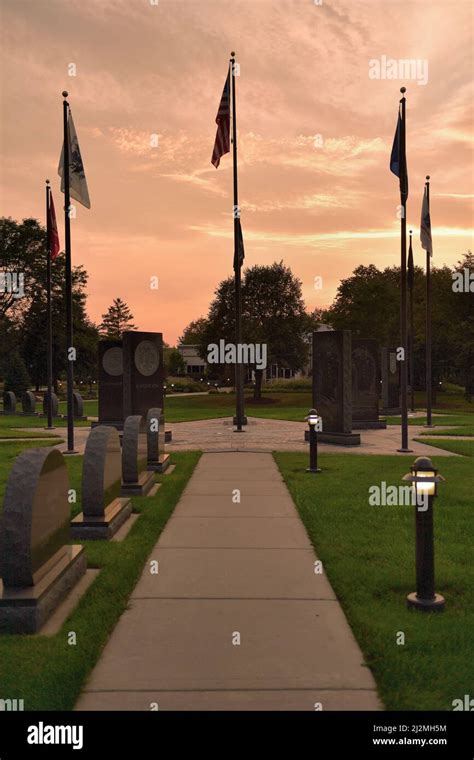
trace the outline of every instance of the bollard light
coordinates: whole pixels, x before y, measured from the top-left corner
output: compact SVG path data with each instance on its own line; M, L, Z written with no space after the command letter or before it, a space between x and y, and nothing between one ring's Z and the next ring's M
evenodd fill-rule
M444 596L435 593L434 568L434 550L433 513L434 499L437 495L437 485L445 480L438 472L429 457L418 457L413 464L410 472L403 476L403 480L411 483L415 496L416 542L416 592L410 593L407 597L407 606L427 611L443 611L445 604Z
M317 432L320 426L321 419L316 409L311 409L306 418L309 429L309 437L310 457L309 468L305 471L312 473L318 473L322 471L318 466L317 436Z

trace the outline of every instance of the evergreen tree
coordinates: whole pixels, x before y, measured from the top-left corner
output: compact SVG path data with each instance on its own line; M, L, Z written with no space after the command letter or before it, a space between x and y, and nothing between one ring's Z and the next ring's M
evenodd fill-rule
M30 379L25 364L18 351L15 349L10 358L5 374L5 382L4 391L11 391L15 393L17 399L21 400L22 394L30 388Z
M102 321L99 327L101 336L111 339L121 339L123 331L130 330L137 330L136 326L132 322L134 317L126 303L119 298L115 298L112 303L107 312L102 315Z

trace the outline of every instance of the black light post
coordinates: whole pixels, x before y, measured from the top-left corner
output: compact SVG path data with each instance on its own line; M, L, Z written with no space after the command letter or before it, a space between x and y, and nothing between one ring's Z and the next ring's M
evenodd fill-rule
M412 607L425 611L443 611L445 604L444 596L435 593L434 568L433 511L434 499L437 494L437 484L445 479L439 475L432 462L428 457L418 457L413 464L410 472L404 476L403 480L411 483L416 497L415 513L416 517L416 592L410 593L407 597L407 607Z
M317 433L321 426L321 419L316 409L311 409L306 418L309 428L309 444L310 458L309 469L308 467L305 472L316 473L322 472L318 465L317 434Z

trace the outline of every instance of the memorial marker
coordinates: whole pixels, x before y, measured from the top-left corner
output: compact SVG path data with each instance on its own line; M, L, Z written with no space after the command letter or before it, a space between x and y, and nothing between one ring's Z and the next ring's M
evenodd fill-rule
M118 431L110 426L98 426L93 429L88 437L85 449L82 476L82 512L71 521L71 532L74 539L110 539L131 514L132 508L130 498L120 498L121 488L122 463L121 449Z
M382 414L397 415L401 414L400 399L400 368L397 359L397 349L384 347L381 350L382 410Z
M379 420L379 351L377 341L370 339L353 338L352 337L352 405L353 429L386 429L386 422Z
M36 412L36 398L34 394L30 391L26 391L22 397L22 413L25 415L34 415Z
M53 391L52 396L52 416L58 416L59 403L57 395ZM43 414L46 415L48 414L48 393L46 392L43 398Z
M147 437L145 419L140 415L132 415L125 419L122 441L122 481L121 496L128 496L134 495L145 496L149 494L155 484L153 472L147 471Z
M170 464L170 460L169 455L165 453L165 443L164 416L160 408L153 408L148 410L146 421L147 441L147 471L164 472Z
M0 631L10 633L37 633L59 604L86 571L86 560L84 547L77 545L68 545L69 537L70 506L68 500L69 479L63 455L56 449L43 448L26 450L16 458L7 483L0 531Z
M3 395L3 414L15 414L16 410L16 398L15 394L11 391L6 391Z

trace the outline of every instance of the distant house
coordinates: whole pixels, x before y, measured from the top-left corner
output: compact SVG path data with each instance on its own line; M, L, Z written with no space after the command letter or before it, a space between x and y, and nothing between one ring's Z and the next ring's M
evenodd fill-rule
M198 350L199 346L191 344L181 344L177 346L177 348L181 355L186 365L186 373L194 377L201 377L206 374L207 368L207 364L199 355Z

